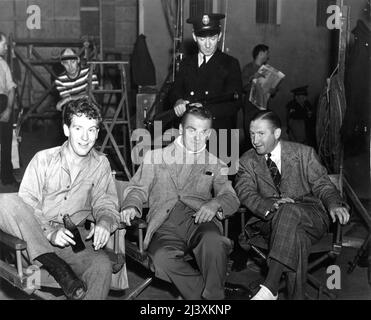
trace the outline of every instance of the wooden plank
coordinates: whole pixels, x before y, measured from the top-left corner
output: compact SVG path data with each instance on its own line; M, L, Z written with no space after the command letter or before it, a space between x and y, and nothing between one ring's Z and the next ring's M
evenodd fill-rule
M17 269L1 260L0 261L0 278L4 279L12 285L22 290L24 290L27 277L24 276L21 278L18 276Z
M45 89L49 89L51 87L47 81L42 77L39 74L35 68L28 62L26 61L29 60L25 58L17 48L14 48L14 51L16 55L22 63L26 66L28 70L30 70L33 75L38 81Z
M42 63L42 65L49 73L51 75L55 78L57 78L57 75L56 75L51 67L44 63ZM32 48L32 52L34 56L38 59L42 61L43 59L43 57L37 52L35 48ZM60 63L61 62L57 61L53 60L56 62Z
M0 230L0 241L1 243L6 245L10 248L17 250L23 250L27 248L27 243L23 240L13 236Z
M36 38L30 39L19 38L13 40L15 41L17 46L25 45L29 45L47 47L81 47L82 45L82 40L78 39L74 39L62 38L58 39L54 38Z

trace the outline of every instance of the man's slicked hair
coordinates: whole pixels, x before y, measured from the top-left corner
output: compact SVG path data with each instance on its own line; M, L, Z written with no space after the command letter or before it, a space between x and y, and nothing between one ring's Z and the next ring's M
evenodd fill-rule
M263 111L259 111L252 119L250 123L250 124L254 121L261 120L265 120L269 121L274 129L281 128L282 124L281 125L281 121L277 114L272 111L268 110L261 110Z
M92 119L97 120L98 126L99 127L101 123L102 119L101 113L98 105L86 96L82 98L74 100L69 101L65 106L63 112L63 123L69 127L70 127L73 115L80 116L85 115L88 119Z
M182 126L184 127L188 115L193 115L201 119L207 120L211 120L210 121L212 125L213 116L210 110L205 107L200 107L192 106L188 108L187 108L186 112L183 115L181 121Z
M265 52L269 50L269 47L267 45L261 44L257 44L259 45L256 45L253 49L252 53L253 59L257 59L256 58L260 52Z

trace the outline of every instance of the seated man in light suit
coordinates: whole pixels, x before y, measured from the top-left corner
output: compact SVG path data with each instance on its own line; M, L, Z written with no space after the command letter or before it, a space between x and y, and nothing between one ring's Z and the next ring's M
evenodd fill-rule
M253 147L240 158L240 164L236 179L235 188L241 202L245 206L254 214L259 228L269 239L268 274L261 288L252 299L257 300L276 300L280 280L283 273L287 273L289 296L294 299L304 299L304 286L306 282L307 260L311 245L320 239L328 229L330 222L327 210L333 222L337 218L343 225L349 221L349 213L335 186L329 180L326 169L322 166L313 148L300 144L280 140L281 130L280 118L271 111L262 111L254 116L250 124L250 134Z
M131 181L129 187L125 190L122 217L123 221L129 225L131 220L135 217L141 217L143 203L148 201L150 210L147 216L148 227L144 243L152 259L156 274L160 278L175 284L184 299L221 299L226 298L224 288L227 270L228 255L231 249L231 241L222 235L222 226L221 221L224 217L232 215L239 208L239 201L235 192L228 180L226 165L206 150L206 142L211 133L212 117L211 113L205 108L192 107L184 114L180 126L180 136L171 144L165 148L147 152L140 167ZM186 260L192 254L197 264L198 270L192 267Z

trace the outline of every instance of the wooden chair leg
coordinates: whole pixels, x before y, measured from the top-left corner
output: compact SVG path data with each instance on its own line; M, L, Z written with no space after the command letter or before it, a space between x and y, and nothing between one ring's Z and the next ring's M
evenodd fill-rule
M148 277L150 278L147 278L138 286L124 299L127 300L132 300L136 299L137 296L150 285L153 280L153 277Z
M318 298L319 300L322 295L322 294L326 294L330 299L335 300L337 296L325 287L324 288L323 284L312 275L308 273L307 275L308 281L309 282L318 290Z

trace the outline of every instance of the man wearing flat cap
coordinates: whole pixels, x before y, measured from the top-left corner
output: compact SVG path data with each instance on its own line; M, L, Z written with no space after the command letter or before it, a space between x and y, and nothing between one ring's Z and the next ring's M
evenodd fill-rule
M315 113L313 112L313 108L307 98L308 94L308 85L307 85L290 90L293 95L293 99L286 105L287 111L287 122L288 126L287 131L288 131L289 139L293 141L306 144L315 147Z
M218 47L218 43L222 37L221 26L221 20L226 16L222 14L205 14L189 18L186 22L193 25L193 38L198 46L198 53L187 57L181 63L180 68L169 96L169 100L176 114L179 118L185 113L187 103L193 103L230 94L237 93L240 98L242 90L241 72L238 60L222 52ZM232 129L236 128L236 116L241 104L239 99L231 99L230 101L218 103L208 104L208 108L212 113L214 117L213 126L216 130L221 129Z
M89 78L89 67L80 67L80 58L72 48L67 48L61 51L60 59L61 63L65 70L55 81L56 87L60 95L61 99L56 105L57 110L61 111L63 106L68 102L72 100L76 100L88 94ZM93 72L92 79L92 87L98 85L97 76Z

